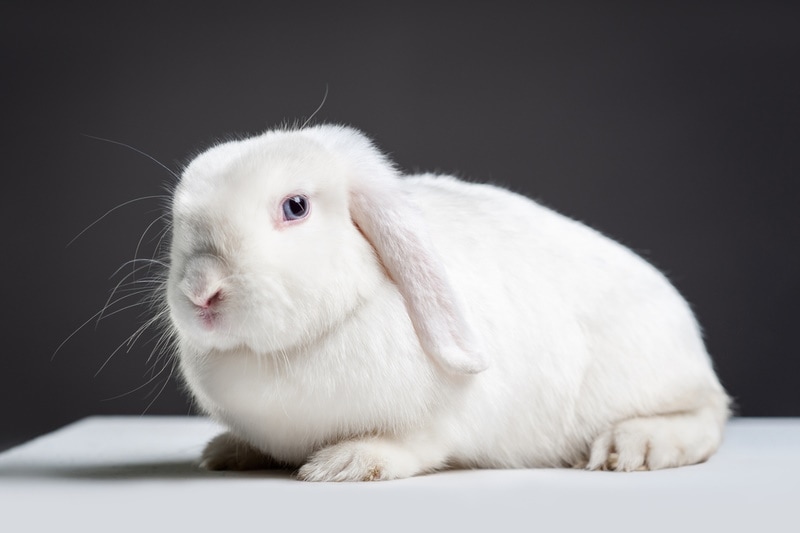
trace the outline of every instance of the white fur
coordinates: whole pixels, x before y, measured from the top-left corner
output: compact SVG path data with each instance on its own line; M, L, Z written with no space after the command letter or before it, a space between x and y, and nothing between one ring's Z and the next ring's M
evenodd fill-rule
M585 226L504 189L433 175L401 177L363 134L345 127L320 126L292 131L271 131L257 137L218 145L199 156L186 168L173 200L174 227L167 301L179 344L180 367L188 387L203 410L229 428L229 434L214 441L203 455L209 468L230 468L253 463L253 448L285 465L300 466L299 477L310 480L367 480L406 477L452 465L470 467L582 466L626 470L679 466L706 460L719 446L729 402L716 377L689 306L658 271L629 250ZM304 221L287 225L281 221L281 200L297 193L308 195L312 211ZM221 290L210 315L196 306ZM241 449L250 450L241 461L230 460Z

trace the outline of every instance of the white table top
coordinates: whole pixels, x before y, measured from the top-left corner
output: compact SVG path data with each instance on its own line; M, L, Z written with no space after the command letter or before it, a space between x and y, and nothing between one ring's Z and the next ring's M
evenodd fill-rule
M389 482L326 484L299 482L286 472L205 472L195 465L203 444L220 430L202 417L92 417L0 454L0 531L149 531L213 532L314 530L319 532L360 531L573 531L586 532L607 531L800 532L800 419L737 419L730 422L722 449L706 464L655 472L613 473L559 469L454 471Z

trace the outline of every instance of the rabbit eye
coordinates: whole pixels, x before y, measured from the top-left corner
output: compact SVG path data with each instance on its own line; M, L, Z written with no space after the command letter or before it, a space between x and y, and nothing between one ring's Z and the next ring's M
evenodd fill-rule
M297 195L285 199L282 205L283 216L286 221L298 220L306 217L309 211L309 203L307 198L301 195Z

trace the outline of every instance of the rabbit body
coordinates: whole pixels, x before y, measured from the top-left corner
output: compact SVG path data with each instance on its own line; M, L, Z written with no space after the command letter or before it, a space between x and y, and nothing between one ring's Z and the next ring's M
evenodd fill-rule
M202 409L230 429L203 452L208 468L246 468L266 458L300 468L299 477L310 480L368 480L406 477L450 466L488 468L572 466L626 470L672 467L704 461L719 447L729 402L714 373L690 307L660 272L628 249L584 225L505 189L432 174L398 177L386 159L357 131L324 125L299 131L275 132L214 148L189 165L175 195L173 248L168 297L184 381ZM289 226L275 217L273 204L298 189L309 196L312 207L306 222ZM350 175L363 174L365 180L386 171L385 181L363 185ZM258 208L274 213L259 223ZM454 310L437 316L439 303Z

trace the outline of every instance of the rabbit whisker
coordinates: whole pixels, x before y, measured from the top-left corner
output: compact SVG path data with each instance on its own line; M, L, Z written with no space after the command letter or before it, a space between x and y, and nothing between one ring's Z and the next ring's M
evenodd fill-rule
M168 364L163 367L162 371L159 372L159 376L163 371L163 370L170 366L170 371L163 383L161 387L142 413L142 415L146 414L147 412L161 395L174 374L175 370L177 366L176 359L173 359L171 365Z
M168 172L173 177L177 180L180 179L178 174L154 157L141 150L122 142L100 137L87 134L83 134L84 136L92 139L117 145L131 150L147 158Z
M134 257L133 261L135 262L138 258L139 252L143 241L145 237L152 227L167 216L167 214L162 214L155 219L146 227L139 240L135 249L134 253Z
M139 197L122 203L114 207L95 220L81 231L72 239L66 244L67 248L71 245L85 233L112 213L123 207L124 207L133 203L145 200L160 198L165 197L162 195L150 195L148 196Z
M300 128L301 129L305 128L323 107L326 102L328 96L329 88L328 84L326 84L324 93L323 98L321 102L314 112L304 121Z

